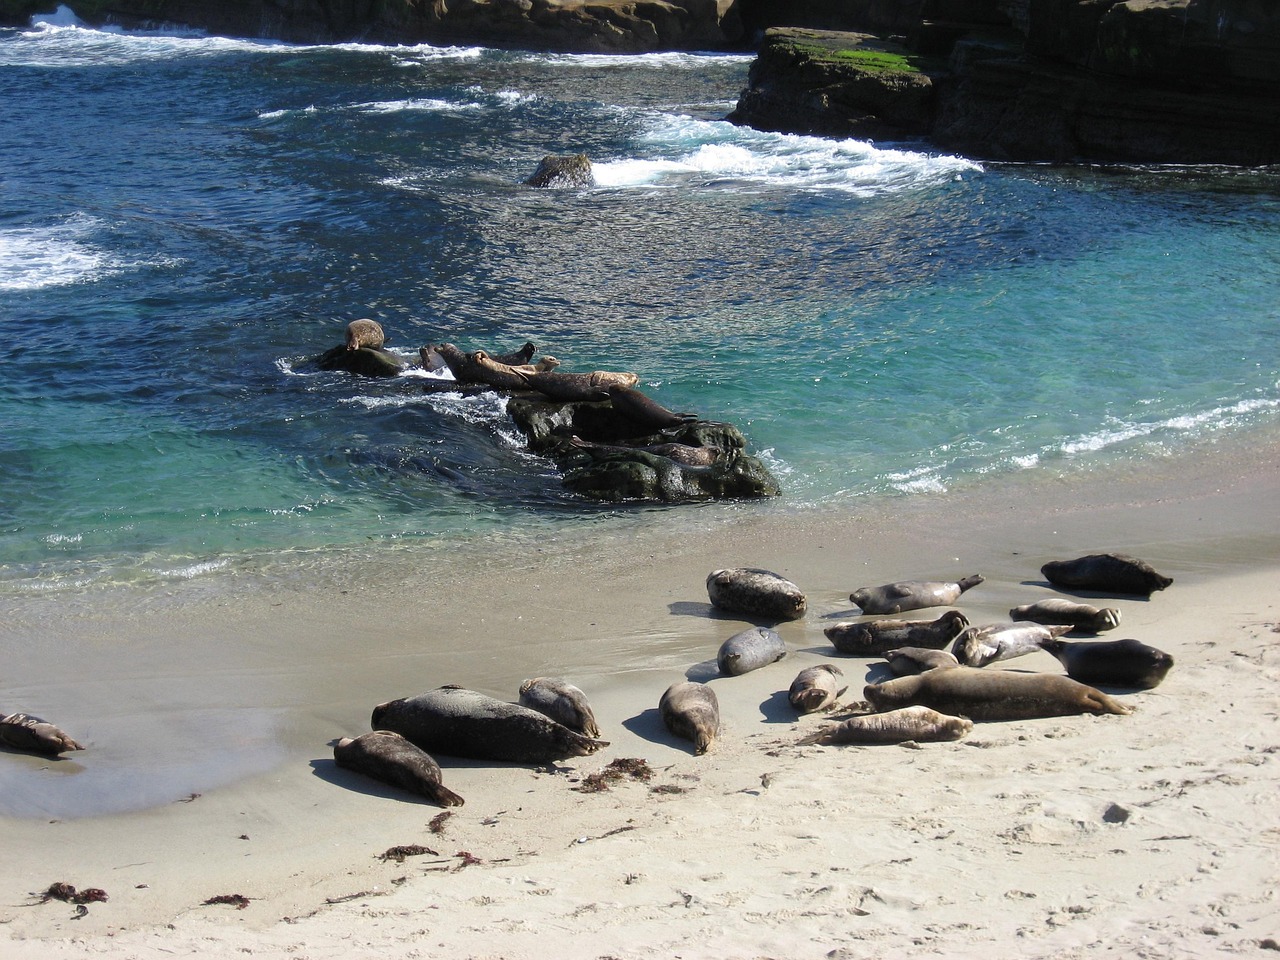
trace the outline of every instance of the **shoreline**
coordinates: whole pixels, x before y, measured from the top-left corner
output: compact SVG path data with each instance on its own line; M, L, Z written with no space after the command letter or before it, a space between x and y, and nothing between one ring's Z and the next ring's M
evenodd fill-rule
M1174 957L1249 950L1280 931L1269 919L1280 818L1275 813L1277 578L1280 562L1280 458L1271 447L1227 471L1207 456L1101 489L1049 480L877 504L878 515L756 515L731 524L695 518L618 538L553 539L537 549L433 569L377 566L333 594L312 580L272 591L248 587L211 602L49 616L39 626L59 639L33 652L16 707L45 715L91 748L61 762L4 753L6 801L24 796L28 813L1 817L11 844L0 878L0 941L15 960L112 954L147 957L175 952L411 956L416 945L452 956L535 957L550 930L574 938L567 956L871 956L917 945L945 956L979 955L1017 935L1020 955L1108 956L1147 943ZM1047 594L1037 571L1044 560L1103 550L1137 554L1176 581L1149 601L1122 599L1119 631L1173 653L1178 663L1162 687L1124 698L1139 705L1133 716L981 724L966 741L920 748L793 746L820 718L796 718L778 697L801 667L824 661L843 667L850 701L876 673L874 662L833 654L821 627L854 614L847 592L859 585L909 577L987 576L958 606L976 623L1006 618L1009 607ZM427 826L442 810L332 767L331 740L364 732L372 704L453 681L514 701L519 678L563 673L589 693L610 748L547 770L440 758L446 784L468 800L436 835ZM657 698L669 683L713 668L718 643L746 622L711 615L703 582L711 568L763 565L795 580L811 597L807 619L778 627L791 652L784 661L742 677L715 679L726 731L709 755L696 758L657 721ZM656 777L591 795L573 790L581 778L626 757L644 758ZM111 898L74 921L71 905L28 898L57 881L106 889ZM395 864L376 857L397 844L423 844L439 853ZM92 816L41 808L41 800L87 794ZM103 790L138 791L142 806L111 810ZM1052 658L1035 654L1008 668L1061 672ZM250 898L245 910L202 901L230 893ZM263 768L244 773L243 754L259 756ZM654 795L653 783L685 791Z

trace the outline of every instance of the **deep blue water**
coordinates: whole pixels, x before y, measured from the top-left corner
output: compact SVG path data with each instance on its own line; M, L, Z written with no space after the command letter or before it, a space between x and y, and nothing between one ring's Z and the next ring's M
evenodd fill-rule
M531 339L573 369L633 369L661 403L738 424L784 485L776 510L848 504L869 496L921 495L1019 471L1085 472L1100 464L1142 464L1207 442L1241 444L1280 421L1280 172L996 166L894 146L759 133L723 122L745 81L750 58L729 56L546 56L470 48L298 47L186 36L126 35L39 24L0 34L0 484L0 593L201 574L250 556L402 538L466 536L497 526L593 523L633 511L585 503L563 492L549 463L524 455L498 400L424 395L413 378L374 382L309 370L305 361L338 342L349 319L375 317L405 353L434 340L502 350ZM597 187L538 191L521 185L543 154L584 151L595 161Z

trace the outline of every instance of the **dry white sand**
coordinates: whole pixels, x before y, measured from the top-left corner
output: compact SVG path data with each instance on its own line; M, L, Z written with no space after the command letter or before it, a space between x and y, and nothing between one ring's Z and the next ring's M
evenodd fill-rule
M662 522L631 537L498 551L491 565L428 556L335 589L322 578L232 589L217 597L141 597L137 603L18 605L7 611L5 705L47 715L90 747L62 761L0 753L0 785L8 801L0 870L0 955L9 960L112 956L631 958L1134 957L1272 956L1280 940L1280 696L1280 472L1272 450L1242 472L1201 460L1157 477L1098 486L1045 483L898 501L868 517L744 512L741 522ZM988 577L957 604L975 623L1006 619L1010 607L1050 594L1037 572L1044 561L1107 550L1137 554L1175 581L1149 600L1121 598L1122 626L1102 639L1133 637L1174 654L1176 666L1158 689L1121 695L1134 714L979 724L964 741L919 746L799 747L796 741L825 721L792 713L783 693L802 666L836 662L854 699L883 666L834 653L821 628L857 612L846 598L854 587L906 578ZM512 701L523 676L566 674L588 692L611 746L597 755L542 769L441 758L446 784L467 799L452 814L333 767L330 741L366 730L372 704L454 681ZM811 598L807 619L779 626L791 655L744 677L712 679L724 716L724 734L705 757L665 733L655 711L661 691L684 676L712 677L719 642L747 624L710 613L703 580L712 568L765 566L796 580ZM643 758L654 776L582 793L583 779L618 758ZM38 895L57 881L109 894L86 911ZM1005 667L1060 673L1056 660L1039 652ZM400 862L380 855L405 844L430 849ZM246 907L204 901L229 894L248 898Z

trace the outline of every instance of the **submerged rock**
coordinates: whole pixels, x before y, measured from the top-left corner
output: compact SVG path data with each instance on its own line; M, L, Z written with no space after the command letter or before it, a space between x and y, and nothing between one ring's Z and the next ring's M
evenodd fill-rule
M545 188L580 188L594 185L594 177L590 160L584 153L565 156L546 155L542 158L535 172L525 181L526 185Z

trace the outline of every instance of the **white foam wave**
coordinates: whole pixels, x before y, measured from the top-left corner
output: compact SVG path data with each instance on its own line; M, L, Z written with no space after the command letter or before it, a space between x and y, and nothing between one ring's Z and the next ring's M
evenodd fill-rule
M1176 415L1160 420L1143 423L1118 423L1112 426L1078 438L1062 442L1058 449L1067 456L1096 452L1137 439L1168 433L1199 435L1240 426L1257 415L1265 415L1280 412L1280 399L1268 398L1255 398L1195 413Z
M191 580L200 576L226 568L231 564L228 559L202 561L182 566L156 570L155 573L158 577L167 579Z
M76 215L55 226L0 229L0 290L32 290L90 281L105 276L121 266L89 242L94 232L102 226L101 222L91 217Z
M558 65L594 69L618 67L648 67L661 70L678 69L700 69L705 67L710 58L718 62L750 64L755 58L754 54L731 54L684 52L662 52L639 54L563 54L539 55L538 60Z
M368 113L396 113L413 111L455 113L482 110L482 105L475 103L462 103L433 98L424 99L407 99L394 101L372 102L354 105L355 110Z

